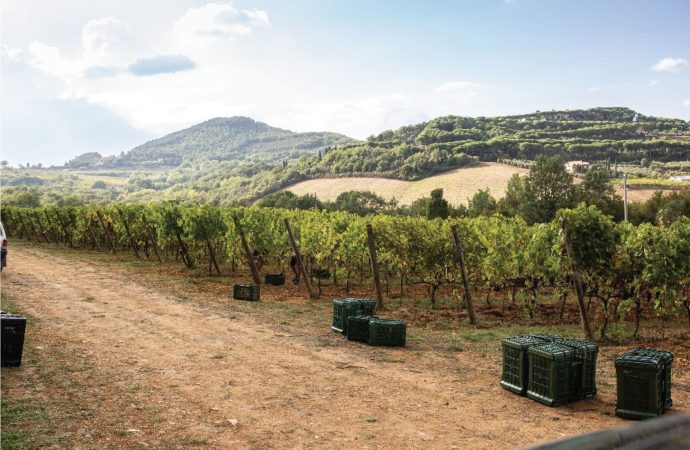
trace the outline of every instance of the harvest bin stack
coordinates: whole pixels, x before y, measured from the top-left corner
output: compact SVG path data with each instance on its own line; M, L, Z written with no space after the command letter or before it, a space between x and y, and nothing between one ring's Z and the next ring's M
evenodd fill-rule
M598 347L594 343L541 334L507 338L502 341L503 353L503 370L501 386L512 392L523 395L550 406L554 406L595 395L596 391L595 375Z
M674 356L669 352L649 349L637 349L626 352L615 360L617 379L617 400L616 415L623 418L632 419L645 419L662 415L668 409L672 406L671 391L671 368Z
M0 311L1 341L1 346L0 365L4 367L16 367L21 365L26 324L26 320L22 315L8 313Z
M397 346L404 347L406 343L406 325L404 321L393 319L383 319L373 316L375 309L375 302L370 299L350 299L339 299L333 301L333 319L331 327L333 331L346 335L349 340L367 343L371 345L382 346Z
M373 316L376 306L375 301L368 299L347 298L345 299L337 299L333 301L333 318L331 327L333 331L347 335L347 321L349 317L364 316Z

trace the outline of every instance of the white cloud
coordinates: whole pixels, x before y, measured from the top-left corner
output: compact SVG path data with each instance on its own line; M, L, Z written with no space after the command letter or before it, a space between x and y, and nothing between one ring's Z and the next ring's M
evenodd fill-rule
M652 80L648 82L648 86L651 87L655 86L660 82L657 80Z
M231 40L239 36L251 34L253 28L269 24L268 14L262 10L242 10L234 8L230 3L209 3L200 7L190 7L183 16L174 23L175 30L184 38L200 39L210 41Z
M29 62L32 66L49 75L65 79L78 73L80 69L80 63L69 60L63 56L58 48L50 46L40 41L34 41L28 46Z
M659 71L676 73L679 72L688 66L688 61L684 59L680 58L665 57L660 60L654 65L650 69L654 71Z
M82 49L82 58L85 64L89 66L105 66L122 65L132 58L136 47L130 32L127 26L115 17L108 16L102 18L91 20L83 27L81 39Z
M685 108L690 107L690 99L686 100L685 99L682 103Z
M477 92L482 89L487 87L485 85L478 83L466 81L448 81L434 88L433 92L437 93L452 92Z
M6 44L1 44L0 47L0 54L5 56L14 61L18 61L22 55L23 54L23 50L19 48L10 48L5 45Z
M630 86L630 83L625 82L627 83L618 83L606 85L598 86L591 87L587 89L588 90L586 91L591 93L609 90Z

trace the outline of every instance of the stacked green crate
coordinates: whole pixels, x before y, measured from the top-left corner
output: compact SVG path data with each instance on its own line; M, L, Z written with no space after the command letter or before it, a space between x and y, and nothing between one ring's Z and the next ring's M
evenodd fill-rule
M406 324L404 321L393 319L387 319L371 318L369 322L369 345L386 346L397 346L404 347L406 343Z
M346 332L348 340L352 341L365 342L369 342L369 323L372 316L354 316L348 318L347 323L347 328Z
M549 406L556 406L569 402L573 397L572 385L577 373L576 355L576 351L572 348L556 342L552 342L541 345L530 347L528 351L529 363L529 376L527 396L532 399Z
M596 360L598 351L598 347L595 343L572 339L564 339L557 342L560 344L573 348L576 353L576 359L581 365L577 364L572 368L576 371L581 369L581 373L575 373L573 382L577 383L573 388L573 392L576 399L580 399L590 397L596 395Z
M333 331L344 334L347 334L347 321L349 317L360 316L370 316L374 315L376 302L370 299L346 298L348 299L337 299L333 301L333 317L331 327Z
M566 339L562 337L557 335L543 334L534 334L529 336L535 337L541 339L545 342L559 342Z
M525 395L527 390L529 371L528 370L528 349L533 346L545 344L544 340L535 336L526 335L507 338L502 340L503 365L503 370L500 384L504 388L510 391L521 395Z
M672 404L670 391L671 387L670 376L673 357L671 353L645 349L637 349L625 353L617 358L615 362L617 381L617 398L616 415L623 418L634 419L643 419L660 416Z
M243 285L235 284L233 290L233 298L237 300L258 301L260 297L260 290L258 285Z

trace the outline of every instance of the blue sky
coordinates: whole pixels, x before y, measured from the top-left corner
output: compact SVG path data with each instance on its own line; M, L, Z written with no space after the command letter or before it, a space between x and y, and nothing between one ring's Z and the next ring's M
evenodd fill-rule
M2 116L1 157L12 164L27 163L61 164L80 153L95 150L108 155L128 150L145 141L213 117L243 115L296 131L337 131L357 138L442 115L501 115L549 109L627 106L646 114L690 119L690 2L682 0L636 1L496 0L419 2L358 0L294 1L70 0L62 3L51 0L4 0L2 9Z

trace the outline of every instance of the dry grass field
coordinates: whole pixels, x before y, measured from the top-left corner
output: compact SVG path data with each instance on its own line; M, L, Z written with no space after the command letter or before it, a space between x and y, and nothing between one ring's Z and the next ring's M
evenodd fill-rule
M480 163L471 167L457 169L417 181L408 181L371 177L360 177L326 178L310 180L298 183L285 189L298 195L315 194L321 200L335 200L340 193L352 190L365 190L372 191L386 199L397 199L400 205L406 205L421 197L428 196L433 189L444 188L444 197L453 205L467 204L469 199L480 189L489 189L492 195L497 198L503 197L509 179L514 174L526 175L529 170L508 165L496 163ZM629 202L639 202L648 199L659 188L651 187L637 187L629 189ZM616 186L617 193L622 196L622 186Z

